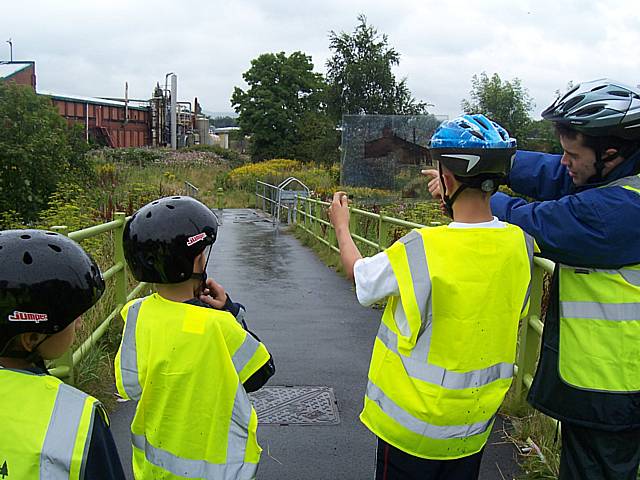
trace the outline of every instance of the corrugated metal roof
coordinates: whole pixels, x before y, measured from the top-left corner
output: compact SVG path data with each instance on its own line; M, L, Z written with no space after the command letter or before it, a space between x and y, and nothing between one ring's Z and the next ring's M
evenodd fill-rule
M11 76L23 69L28 67L33 64L26 62L22 63L16 62L12 63L6 62L0 62L0 78L6 78Z
M86 103L110 106L115 106L124 108L126 103L122 101L108 100L102 98L90 97L68 94L61 94L45 91L39 91L38 94L48 96L58 100L64 100L82 103ZM129 108L139 110L147 110L148 107L133 105L129 102Z

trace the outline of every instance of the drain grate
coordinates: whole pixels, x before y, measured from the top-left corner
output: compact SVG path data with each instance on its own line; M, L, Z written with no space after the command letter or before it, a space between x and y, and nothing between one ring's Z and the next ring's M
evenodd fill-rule
M334 393L332 388L324 386L268 386L250 394L260 424L291 425L339 425L340 420Z

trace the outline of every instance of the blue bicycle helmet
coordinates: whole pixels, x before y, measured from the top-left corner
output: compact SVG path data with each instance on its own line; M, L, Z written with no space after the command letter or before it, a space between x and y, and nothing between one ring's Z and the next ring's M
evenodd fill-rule
M465 115L443 123L434 133L429 144L429 149L432 160L438 161L458 177L474 177L478 175L500 177L506 177L510 170L513 157L516 151L516 140L510 137L507 131L502 127L481 114Z

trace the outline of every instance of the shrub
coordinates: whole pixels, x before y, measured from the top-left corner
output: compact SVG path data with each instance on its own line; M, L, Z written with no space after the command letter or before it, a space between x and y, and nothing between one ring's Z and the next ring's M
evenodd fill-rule
M86 175L90 170L84 156L86 145L79 135L78 128L69 128L47 97L39 96L29 87L21 86L10 82L0 84L0 211L14 211L24 220L28 222L35 220L39 211L46 207L50 196L56 190L58 183Z

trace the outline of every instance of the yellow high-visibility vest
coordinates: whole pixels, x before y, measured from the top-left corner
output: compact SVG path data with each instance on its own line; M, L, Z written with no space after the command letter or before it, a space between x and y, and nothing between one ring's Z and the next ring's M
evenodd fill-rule
M261 450L256 439L257 417L242 384L268 360L269 354L263 345L245 332L230 313L167 300L157 294L129 302L121 312L126 322L121 346L115 361L117 389L123 397L139 401L131 427L133 448L133 467L135 479L254 479Z
M107 417L100 403L94 398L49 375L41 375L19 370L0 368L0 478L27 480L33 479L52 480L81 480L85 478L85 469L96 408L106 421Z
M519 320L527 310L534 244L533 239L516 226L507 224L505 228L474 228L456 229L445 226L415 230L386 250L399 287L399 296L389 297L374 345L363 411L360 418L374 434L406 453L428 459L454 459L474 454L482 449L490 433L496 413L512 381Z
M640 264L609 269L576 267L559 264L559 375L566 383L579 389L614 393L640 393ZM640 174L620 179L600 188L619 186L640 194Z

